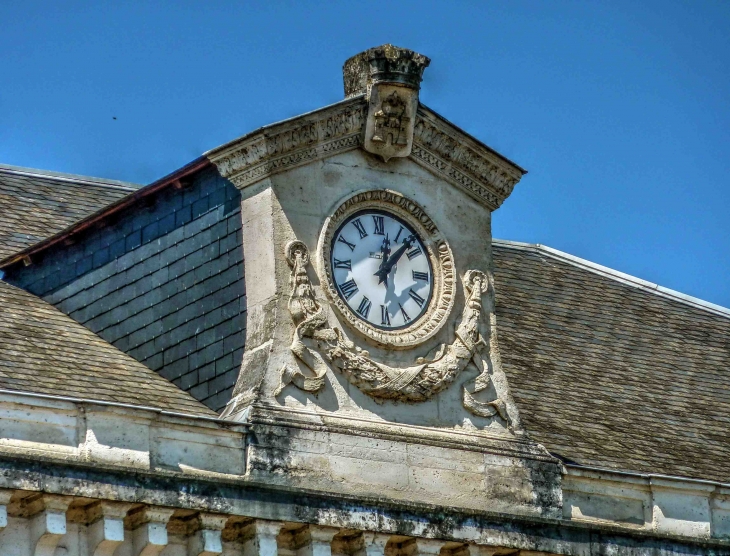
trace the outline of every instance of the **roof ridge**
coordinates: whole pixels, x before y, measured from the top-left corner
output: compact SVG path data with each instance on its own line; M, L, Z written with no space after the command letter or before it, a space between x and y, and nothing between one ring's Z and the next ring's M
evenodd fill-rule
M564 252L541 244L535 244L492 238L492 244L498 246L517 250L537 252L561 261L630 286L718 315L730 318L730 309L659 285Z
M11 165L0 163L0 174L23 175L51 179L56 181L60 181L105 187L109 188L126 190L132 192L137 190L143 185L123 181L66 173L38 169Z

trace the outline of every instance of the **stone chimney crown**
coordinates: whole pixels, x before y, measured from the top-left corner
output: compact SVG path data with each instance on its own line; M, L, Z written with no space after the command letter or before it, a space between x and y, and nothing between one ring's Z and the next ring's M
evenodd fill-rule
M373 84L386 84L399 85L413 89L419 90L424 70L431 63L429 58L411 50L400 48L390 44L380 46L369 49L348 59L343 66L343 73L345 97L349 98L364 93L369 96Z

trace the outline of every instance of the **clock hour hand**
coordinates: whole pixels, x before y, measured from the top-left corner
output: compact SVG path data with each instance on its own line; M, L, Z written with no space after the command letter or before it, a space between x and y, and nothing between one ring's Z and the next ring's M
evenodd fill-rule
M392 269L406 250L410 248L415 239L415 235L411 235L404 239L403 243L387 260L382 263L380 269L374 274L380 278L379 283L386 282L387 285L387 276Z
M387 288L387 272L384 274L380 274L387 262L391 253L389 237L387 233L381 245L381 256L382 260L378 270L374 275L379 276L379 284L385 282Z

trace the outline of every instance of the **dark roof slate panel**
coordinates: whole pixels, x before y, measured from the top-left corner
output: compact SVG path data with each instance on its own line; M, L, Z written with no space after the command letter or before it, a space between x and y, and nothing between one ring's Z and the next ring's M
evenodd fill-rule
M730 482L730 318L632 286L537 251L494 244L498 327L501 358L526 429L531 437L568 462L618 470L672 475Z
M112 402L151 407L169 411L215 417L215 413L168 381L111 345L49 304L25 291L0 281L0 388L19 391Z
M103 180L73 176L64 177L60 174L45 175L39 171L4 166L0 166L0 260L5 258L57 233L136 190L132 185L121 185L116 182L106 184Z

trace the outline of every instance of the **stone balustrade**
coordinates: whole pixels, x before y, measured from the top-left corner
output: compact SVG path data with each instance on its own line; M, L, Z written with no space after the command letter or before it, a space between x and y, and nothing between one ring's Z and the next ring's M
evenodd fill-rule
M442 540L419 538L288 522L254 519L245 517L103 500L44 494L30 491L0 490L0 553L4 556L342 556L530 556L546 553L523 551L504 547L482 546Z

